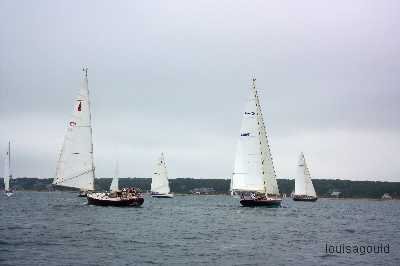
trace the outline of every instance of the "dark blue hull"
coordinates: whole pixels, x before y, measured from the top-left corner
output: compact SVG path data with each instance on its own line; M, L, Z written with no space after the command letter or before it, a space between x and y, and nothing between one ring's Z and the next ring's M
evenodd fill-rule
M281 199L241 199L240 202L241 205L245 207L256 207L261 206L265 207L276 208L281 206Z

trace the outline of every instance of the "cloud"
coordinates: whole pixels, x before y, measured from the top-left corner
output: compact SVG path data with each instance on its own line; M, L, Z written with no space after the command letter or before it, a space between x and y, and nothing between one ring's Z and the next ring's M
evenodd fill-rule
M48 1L1 1L0 6L0 35L2 39L0 50L0 144L12 139L16 150L15 155L16 174L23 176L52 176L65 129L80 82L82 65L89 65L89 84L91 92L95 154L98 176L112 176L116 157L120 158L121 176L149 176L159 152L166 152L170 175L176 177L229 177L232 171L237 138L251 75L255 72L278 174L283 177L293 176L298 153L304 150L314 176L360 179L396 180L400 178L392 147L399 147L399 100L400 40L399 3L395 1L365 1L325 3L314 1L300 4L285 2L278 4L263 1L245 2L213 2L189 3L172 1L146 3L118 1L112 4L102 1L78 3L73 1L58 2Z

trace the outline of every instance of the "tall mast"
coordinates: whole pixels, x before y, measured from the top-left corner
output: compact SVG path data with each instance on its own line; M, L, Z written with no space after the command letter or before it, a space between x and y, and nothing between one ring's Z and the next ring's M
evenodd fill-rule
M10 150L11 152L10 145L10 140L8 143L8 166L10 179L12 175L11 170L11 155Z

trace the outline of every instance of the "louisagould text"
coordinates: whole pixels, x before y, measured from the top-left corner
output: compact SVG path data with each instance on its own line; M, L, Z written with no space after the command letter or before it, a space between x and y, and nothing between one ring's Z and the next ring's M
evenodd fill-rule
M354 254L358 255L375 254L389 254L390 252L390 245L388 244L368 245L359 245L337 244L332 244L326 243L325 248L326 255L327 254Z

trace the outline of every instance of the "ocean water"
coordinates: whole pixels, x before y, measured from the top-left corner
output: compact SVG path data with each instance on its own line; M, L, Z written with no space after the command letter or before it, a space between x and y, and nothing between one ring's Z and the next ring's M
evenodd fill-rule
M154 199L146 196L144 205L140 208L122 208L88 206L85 198L78 198L76 193L66 192L18 192L8 199L5 195L0 195L0 265L187 265L377 265L400 265L400 201L346 200L320 199L314 203L294 202L290 199L285 199L283 208L271 209L259 207L255 208L240 207L238 200L227 196L177 196L172 199ZM332 254L326 251L327 245L381 245L389 244L389 253L343 254Z

